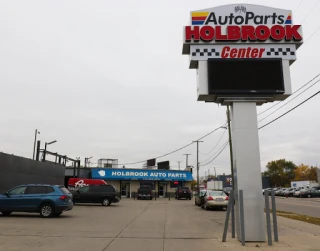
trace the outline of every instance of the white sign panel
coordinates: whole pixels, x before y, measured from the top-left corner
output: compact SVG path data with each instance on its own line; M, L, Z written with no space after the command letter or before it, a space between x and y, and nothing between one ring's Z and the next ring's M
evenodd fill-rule
M205 61L211 58L240 58L281 58L285 60L290 60L291 64L296 58L296 48L294 44L249 44L244 45L238 44L232 44L230 45L191 45L190 52L190 68L197 68L198 61Z

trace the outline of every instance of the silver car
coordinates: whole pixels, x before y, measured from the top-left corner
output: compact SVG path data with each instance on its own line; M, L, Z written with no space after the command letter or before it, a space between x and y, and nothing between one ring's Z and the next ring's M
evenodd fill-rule
M205 210L208 210L210 208L219 208L223 209L224 208L226 209L228 205L228 202L229 198L225 192L221 191L217 191L207 190L207 192L204 197L204 202L202 206Z

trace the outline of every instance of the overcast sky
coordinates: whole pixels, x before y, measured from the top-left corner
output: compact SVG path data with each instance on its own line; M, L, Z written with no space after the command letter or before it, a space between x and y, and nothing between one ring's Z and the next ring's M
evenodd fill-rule
M0 98L1 115L0 124L0 151L7 153L32 158L34 131L37 127L41 133L38 138L44 143L54 140L59 142L49 146L49 150L73 157L93 157L92 162L100 158L116 158L121 163L133 162L155 157L176 149L197 139L226 122L225 107L196 101L196 71L188 69L189 57L182 54L182 27L188 24L190 11L231 3L244 2L261 4L267 1L192 1L188 0L136 1L123 0L119 1L87 1L79 0L71 1L21 0L21 1L0 1L0 81L1 85ZM268 161L282 158L310 165L320 164L320 135L317 130L320 126L319 109L320 97L317 96L294 111L260 131L261 167L263 171ZM308 41L297 51L298 60L291 66L292 87L296 90L319 73L319 47L320 31L316 32L320 24L320 4L318 0L296 0L276 1L268 0L268 6L292 10L294 23L303 25L304 39ZM217 148L213 149L224 132L222 129L204 139L200 146L200 161L211 160L227 139L226 132ZM171 160L172 168L177 169L179 160L185 167L185 153L191 153L189 164L196 165L196 144L157 161ZM227 148L216 160L201 169L201 175L210 168L212 174L214 165L218 174L230 173L229 149ZM318 84L259 124L271 121L320 89ZM260 107L259 112L268 108L270 104ZM270 113L266 111L259 119ZM141 167L141 164L126 167Z

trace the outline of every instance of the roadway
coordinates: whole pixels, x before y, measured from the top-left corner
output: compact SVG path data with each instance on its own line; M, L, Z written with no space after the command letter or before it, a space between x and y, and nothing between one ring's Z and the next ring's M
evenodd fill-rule
M289 212L306 215L320 218L320 198L310 198L312 199L306 198L296 198L288 197L290 198L280 197L276 197L276 204L277 210Z

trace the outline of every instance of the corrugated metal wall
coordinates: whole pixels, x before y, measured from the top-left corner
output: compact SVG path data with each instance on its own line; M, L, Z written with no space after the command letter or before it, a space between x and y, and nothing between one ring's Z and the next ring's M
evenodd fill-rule
M0 153L0 193L3 193L14 187L18 185L34 183L51 184L64 185L65 167L61 165L47 162L39 162L29 159L3 153Z

